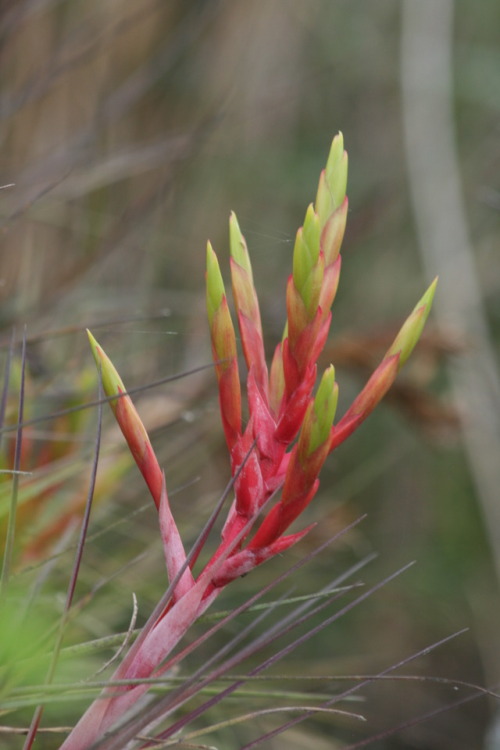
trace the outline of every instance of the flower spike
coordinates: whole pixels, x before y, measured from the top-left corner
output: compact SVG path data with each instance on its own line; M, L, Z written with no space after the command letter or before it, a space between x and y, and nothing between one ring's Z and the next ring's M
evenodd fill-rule
M406 362L419 338L430 311L437 284L437 277L431 284L404 323L391 346L361 392L354 401L346 413L332 430L330 450L334 450L342 442L365 420L383 398L393 383L402 365Z
M228 446L231 451L241 434L241 393L237 357L235 332L228 306L223 282L217 258L212 246L208 242L207 249L206 292L207 308L210 330L213 356L219 387L219 398L222 420Z
M287 293L287 316L288 354L283 359L286 388L286 398L290 399L309 366L315 363L325 343L330 322L330 311L337 289L340 270L340 259L339 252L344 233L347 215L346 183L348 162L342 135L338 134L333 140L326 167L321 174L315 203L307 209L303 227L298 230L293 255L293 272L288 282Z
M160 528L163 542L169 580L173 581L186 560L186 556L180 535L171 512L163 473L158 462L146 430L124 385L115 367L91 333L87 330L88 337L94 358L101 375L104 392L109 397L116 396L109 403L130 450L149 488L159 513ZM182 576L175 588L173 598L178 598L193 585L193 579L188 568Z
M88 329L87 333L94 358L101 375L104 393L108 397L118 396L109 401L112 410L134 458L149 488L157 508L159 508L162 494L163 474L156 457L147 432L131 399L127 394L126 389L116 369L109 358Z
M258 299L254 285L251 265L246 243L239 226L236 216L233 211L230 217L230 244L231 260L230 258L233 295L238 315L238 320L244 354L248 369L253 368L256 382L266 402L268 401L268 373L265 358L261 320Z
M387 352L385 356L388 357L394 354L399 354L398 369L402 367L408 359L420 337L430 311L432 304L438 280L436 277L417 304L410 315L406 320L393 343Z

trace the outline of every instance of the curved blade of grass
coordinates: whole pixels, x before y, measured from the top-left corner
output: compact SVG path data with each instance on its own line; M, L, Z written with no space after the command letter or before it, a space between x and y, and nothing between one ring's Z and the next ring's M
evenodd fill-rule
M105 686L114 686L137 685L145 682L161 691L171 690L173 686L185 680L184 676L169 675L165 677L109 681L93 681L85 684L79 683L19 687L12 692L20 697L2 701L2 713L36 705L42 701L47 704L52 703L57 704L60 700L69 701L94 695ZM497 701L500 697L498 687L491 689L466 681L421 674L409 675L394 675L385 669L383 673L368 675L308 675L254 676L229 674L218 677L218 682L231 681L242 679L250 683L282 679L287 680L345 681L363 683L362 687L378 681L421 682L445 685L455 689L464 688L475 692L473 697L489 697ZM302 701L310 698L326 700L327 696L323 692L305 693L299 691L267 690L246 689L237 691L241 699L246 701L250 698L268 696L294 698ZM335 700L356 700L355 692L360 688L356 685L352 693L344 692L335 696ZM214 695L219 687L205 687L198 692L202 694ZM447 638L452 638L464 631L460 631ZM71 727L67 727L64 731L70 731Z
M282 706L273 708L261 709L213 724L208 729L206 728L187 733L183 737L183 741L188 741L215 731L256 719L266 715L281 713L287 713L301 711L311 711L315 713L323 713L340 715L344 717L361 721L366 721L365 716L350 711L322 706L308 706L295 705L291 706ZM167 740L165 744L158 744L155 742L149 746L157 748L165 748L172 745L172 740Z

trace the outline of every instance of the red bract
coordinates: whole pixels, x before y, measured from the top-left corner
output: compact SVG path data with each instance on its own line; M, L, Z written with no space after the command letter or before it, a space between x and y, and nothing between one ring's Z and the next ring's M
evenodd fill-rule
M118 374L97 342L89 337L107 396L118 422L158 509L171 590L113 676L114 681L160 676L170 665L164 661L188 630L228 583L299 541L309 529L284 536L285 532L311 502L319 487L319 473L329 453L351 434L381 401L417 342L431 306L436 282L431 285L408 318L381 363L344 416L334 425L338 391L332 365L323 373L316 395L317 361L327 339L331 318L331 307L337 288L341 262L339 253L347 218L347 159L341 134L334 137L326 167L321 174L315 204L308 207L304 223L297 233L293 257L293 271L288 280L286 294L287 321L281 343L276 348L268 376L259 308L247 247L234 214L230 218L231 274L234 300L246 366L249 419L245 427L242 422L241 395L235 333L217 258L210 244L207 249L207 308L214 362L218 382L221 416L234 479L234 500L222 530L219 547L201 572L193 577L169 504L163 476L146 432ZM149 689L147 684L105 690L101 698L92 705L62 746L66 750L85 750L135 705L138 698Z

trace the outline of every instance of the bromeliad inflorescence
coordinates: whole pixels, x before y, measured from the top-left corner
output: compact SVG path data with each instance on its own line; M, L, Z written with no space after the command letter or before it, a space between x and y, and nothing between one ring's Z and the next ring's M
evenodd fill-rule
M281 342L277 346L269 370L266 363L260 312L246 243L233 213L229 225L232 287L247 374L248 421L243 425L242 400L235 331L216 254L208 243L206 280L208 320L219 391L220 412L234 479L234 496L216 552L197 576L191 570L194 558L188 561L170 508L163 475L145 429L115 368L94 338L89 334L92 350L102 377L103 387L132 454L145 479L157 507L171 590L162 609L156 612L111 679L125 681L159 676L172 666L171 651L227 584L295 543L305 535L309 528L290 534L285 533L313 499L319 484L318 475L328 455L362 423L384 396L416 344L428 316L436 284L435 280L415 307L369 381L342 418L334 425L338 393L333 365L324 370L316 390L317 361L327 339L341 265L340 249L347 219L347 158L341 133L334 138L326 166L321 174L316 199L307 209L303 226L297 232L293 256L293 271L288 280L286 295L287 320ZM64 750L87 749L130 710L149 685L136 683L108 689L95 701L63 744Z
M247 247L233 213L230 222L231 278L242 346L248 371L247 384L249 421L242 430L240 382L237 361L236 340L217 259L210 243L207 252L207 301L213 353L218 377L220 408L234 476L238 472L255 440L255 447L236 480L235 500L224 529L220 553L248 523L277 488L283 485L282 496L259 523L253 536L242 552L231 556L234 565L237 558L250 569L253 565L252 554L263 560L297 541L304 532L285 537L281 536L311 501L318 488L318 476L327 455L365 419L385 394L419 338L430 308L436 282L432 284L415 308L364 389L341 420L334 426L338 390L332 365L324 372L315 396L313 392L317 377L317 360L327 339L331 318L331 308L337 289L341 264L340 249L347 219L347 156L340 133L334 138L326 167L321 174L315 204L308 207L303 227L298 230L293 253L293 271L287 283L287 321L281 343L276 346L269 377L265 359L260 314Z

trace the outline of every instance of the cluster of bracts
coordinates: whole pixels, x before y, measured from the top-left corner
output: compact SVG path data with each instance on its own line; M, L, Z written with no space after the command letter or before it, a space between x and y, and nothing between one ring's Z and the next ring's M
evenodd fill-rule
M320 469L330 453L358 427L385 395L420 336L432 303L435 281L415 307L361 393L340 420L334 424L338 393L333 365L324 370L317 387L317 360L325 345L331 321L331 308L337 289L341 265L340 249L347 219L347 158L341 134L334 137L326 167L321 173L316 199L307 210L303 226L297 232L293 256L293 271L288 280L286 295L287 321L281 342L277 346L268 372L258 301L246 244L234 213L230 219L231 280L241 342L247 369L248 421L243 425L241 388L235 332L217 259L210 243L207 249L207 306L212 348L219 390L220 411L234 479L234 499L222 530L220 544L214 555L196 577L192 571L193 560L188 561L168 500L164 477L145 429L119 375L98 343L89 333L93 353L113 412L157 507L171 592L164 607L125 657L112 679L134 683L106 689L87 711L63 745L64 750L85 750L131 709L149 687L139 680L164 674L170 667L169 654L227 584L300 540L311 527L286 535L288 528L308 506L318 490Z

